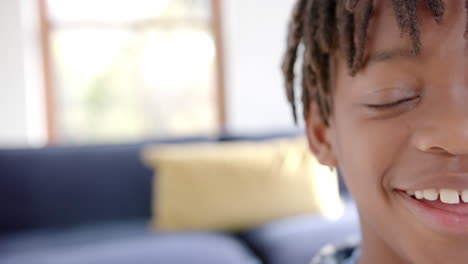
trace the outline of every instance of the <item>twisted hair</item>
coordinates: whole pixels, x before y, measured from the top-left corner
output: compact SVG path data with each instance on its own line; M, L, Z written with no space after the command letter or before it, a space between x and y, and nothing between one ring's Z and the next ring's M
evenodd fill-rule
M317 103L322 121L327 125L332 107L330 77L330 70L333 56L338 49L344 54L351 75L353 76L363 67L365 46L367 38L367 31L370 19L374 9L373 0L297 0L289 27L287 48L282 67L288 100L292 107L294 122L298 122L294 68L299 55L299 48L302 44L304 48L302 56L302 83L301 92L304 118L309 114L309 103L312 99ZM444 0L391 0L397 23L402 34L409 34L412 43L413 53L420 54L422 46L420 39L420 28L417 9L419 1L425 1L437 23L442 23L445 10ZM468 20L463 38L468 39ZM468 0L465 0L466 15L468 19Z

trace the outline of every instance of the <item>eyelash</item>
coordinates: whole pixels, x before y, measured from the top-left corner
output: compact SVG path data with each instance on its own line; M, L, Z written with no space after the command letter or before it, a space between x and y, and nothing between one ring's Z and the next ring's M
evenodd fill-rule
M414 100L419 98L419 96L415 96L417 97L414 97L402 99L398 101L386 104L380 104L376 105L368 104L367 107L378 110L384 110L392 108L408 102L410 102Z

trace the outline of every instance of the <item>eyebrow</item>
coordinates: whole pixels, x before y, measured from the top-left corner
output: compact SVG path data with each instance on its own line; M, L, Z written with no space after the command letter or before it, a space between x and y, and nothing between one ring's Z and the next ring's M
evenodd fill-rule
M419 56L413 50L405 49L394 49L392 50L388 50L375 53L370 55L367 62L368 64L387 61L400 58L413 59Z

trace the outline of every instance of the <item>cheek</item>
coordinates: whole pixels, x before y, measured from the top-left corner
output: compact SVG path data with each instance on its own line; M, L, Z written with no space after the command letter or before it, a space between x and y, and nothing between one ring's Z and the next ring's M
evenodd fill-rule
M391 169L398 163L399 158L403 156L404 148L408 146L409 134L409 128L403 120L361 120L357 118L353 118L348 112L341 115L337 111L335 122L337 132L335 135L334 146L340 168L343 172L346 182L356 199L367 199L369 194L380 195L385 195L385 191L392 191L391 180ZM367 197L358 197L365 193Z

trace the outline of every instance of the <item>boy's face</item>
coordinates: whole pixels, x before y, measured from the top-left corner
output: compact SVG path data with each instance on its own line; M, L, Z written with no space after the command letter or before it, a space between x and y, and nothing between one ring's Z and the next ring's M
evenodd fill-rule
M343 56L338 56L334 74L334 105L329 128L320 125L314 112L308 120L308 133L312 148L325 164L341 167L347 183L357 202L361 218L363 235L363 261L379 257L379 263L398 263L403 260L412 263L468 263L468 204L449 205L438 201L418 200L409 196L406 191L447 189L458 191L468 190L468 43L463 37L466 23L465 0L447 0L443 24L439 26L431 15L426 1L420 1L419 16L423 49L419 56L409 56L412 46L410 37L400 32L390 1L378 1L370 26L367 52L370 62L354 77L350 76ZM449 190L444 199L456 199Z

